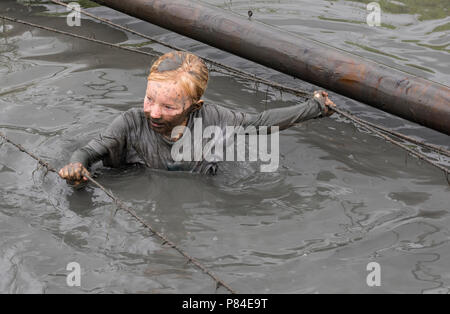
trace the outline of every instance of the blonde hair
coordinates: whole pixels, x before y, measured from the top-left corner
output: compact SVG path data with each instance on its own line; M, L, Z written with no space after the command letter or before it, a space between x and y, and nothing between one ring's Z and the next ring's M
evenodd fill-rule
M206 89L209 77L208 68L202 59L190 53L179 51L172 51L161 56L152 65L148 79L150 81L160 81L173 80L178 82L182 88L191 98L194 103L199 101Z

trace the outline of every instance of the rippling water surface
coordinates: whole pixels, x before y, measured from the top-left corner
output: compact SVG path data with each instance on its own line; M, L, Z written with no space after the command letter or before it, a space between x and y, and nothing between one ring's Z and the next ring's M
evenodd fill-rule
M401 293L450 293L450 242L449 186L441 172L334 115L330 118L307 121L280 134L280 171L267 174L258 172L255 165L228 165L215 177L153 171L140 168L112 169L95 166L99 181L110 189L156 228L206 265L239 292L256 293ZM0 293L103 293L107 292L186 293L213 293L216 289L210 278L185 262L176 252L163 246L123 211L113 215L115 208L103 192L91 185L85 191L74 191L52 173L45 176L34 161L8 144L0 145ZM141 105L151 58L0 20L0 130L57 167L63 166L74 151L100 132L121 112ZM253 18L447 85L450 77L448 1L422 1L430 5L419 5L414 1L382 1L383 27L371 28L364 24L366 14L364 1L209 1L210 4L245 15L249 9L254 11ZM167 49L88 19L82 19L82 27L74 29L66 26L63 8L47 3L29 6L26 1L0 1L0 13L103 40L163 52ZM90 11L194 52L293 86L311 90L315 87L197 42L102 7L92 7ZM249 112L291 105L301 100L260 88L246 82L213 74L205 97L206 101ZM449 137L374 109L339 95L331 94L336 103L362 117L450 149ZM82 284L79 289L66 286L66 265L74 260L82 266ZM366 285L366 265L373 260L381 264L382 287L370 288ZM449 167L450 159L424 152Z

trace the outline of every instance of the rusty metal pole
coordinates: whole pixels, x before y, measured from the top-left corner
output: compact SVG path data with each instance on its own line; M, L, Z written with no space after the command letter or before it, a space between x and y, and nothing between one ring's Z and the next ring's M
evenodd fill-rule
M288 32L197 1L175 0L93 0L116 10L226 51L349 97L406 119L450 135L450 88L407 73L396 70L296 35Z

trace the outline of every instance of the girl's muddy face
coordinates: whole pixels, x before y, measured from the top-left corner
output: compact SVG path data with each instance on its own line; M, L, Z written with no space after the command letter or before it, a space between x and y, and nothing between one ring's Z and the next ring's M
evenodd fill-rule
M165 82L153 81L148 81L145 100L144 101L144 113L149 122L150 127L157 132L169 137L170 137L173 128L180 125L183 125L191 111L192 101L190 98L176 81L163 81Z

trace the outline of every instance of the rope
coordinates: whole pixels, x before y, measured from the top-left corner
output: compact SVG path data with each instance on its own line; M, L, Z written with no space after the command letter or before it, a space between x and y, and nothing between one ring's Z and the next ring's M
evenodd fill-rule
M166 43L155 38L144 34L134 30L122 25L117 24L105 18L100 17L90 13L80 8L81 13L94 19L105 23L118 29L120 29L157 43L171 49L180 51L189 52L187 50L177 46ZM270 85L274 83L259 77L254 74L241 70L232 67L211 59L206 57L202 57L203 60L213 65L220 67L224 69L233 74L236 74L240 76L245 76L246 79L253 81ZM54 3L63 6L68 7L67 3L57 0L49 0ZM306 95L307 93L303 93Z
M442 154L448 157L450 157L450 151L442 147L424 142L405 135L401 133L391 130L370 122L365 120L363 120L355 116L353 116L354 119L359 120L359 121L377 129L381 130L385 132L408 141L422 146L430 149L434 151Z
M104 45L121 49L146 55L154 57L158 57L162 54L157 54L143 51L126 47L111 43L84 36L71 33L40 25L9 17L1 15L0 14L0 18L13 22L41 29L65 35L72 37L81 39L93 42Z
M333 110L359 125L380 136L391 143L400 147L409 153L427 162L441 170L445 173L448 184L450 185L449 176L449 170L423 155L394 140L377 130L378 129L409 141L429 148L450 157L450 152L444 148L419 141L407 136L363 120L337 108L333 108ZM227 289L230 293L236 293L231 287L211 272L197 260L189 255L162 234L158 232L150 225L137 215L135 211L127 206L99 183L88 175L85 175L87 178L109 196L115 203L120 208L124 210L145 227L151 231L152 235L156 235L162 241L162 245L167 245L179 253L213 279L216 283L217 287L222 286ZM207 58L202 58L211 64L225 69L225 71L217 69L211 69L212 72L216 72L264 84L277 89L281 91L285 91L301 97L311 97L311 93L289 87L260 78L253 74L238 70ZM100 44L154 57L159 57L161 54L150 53L87 37L71 33L0 15L5 20L18 23L77 38L86 40ZM186 51L186 50L166 44L153 38L112 22L108 20L97 17L83 10L83 14L104 22L108 24L119 28L156 42L172 49ZM13 142L0 132L0 137L37 161L41 165L51 172L57 173L58 172L47 163L28 151L20 145ZM62 5L67 6L66 4L56 0L50 0L53 2Z
M290 93L296 96L299 96L305 98L310 98L312 97L312 93L305 91L293 88L280 84L274 82L266 83L270 81L268 81L261 79L261 81L255 80L251 80L257 83L261 83L267 86L273 87L273 88ZM215 72L227 75L231 75L230 74L222 70L212 68L209 72ZM246 79L248 80L244 75L236 74L232 74L232 76L237 78Z
M92 42L116 48L136 53L142 54L153 57L157 57L161 56L161 54L146 52L141 50L130 48L96 39L64 31L49 27L36 24L18 19L0 15L0 18L13 22L49 31ZM271 87L293 93L297 96L306 97L310 97L311 95L309 92L297 90L289 87L266 80L262 78L259 78L252 74L226 66L222 66L220 63L214 62L214 65L221 66L225 68L227 72L220 70L214 69L210 69L211 72L217 72L243 79L252 81L258 83L264 84Z
M293 88L292 88L266 80L255 75L229 66L211 59L204 57L201 58L213 65L218 66L230 73L228 73L222 70L215 69L211 69L210 72L216 72L228 75L231 73L235 77L249 80L267 85L277 89L281 91L285 91L300 97L311 97L311 93ZM115 23L105 18L102 18L80 8L80 12L85 15L119 29L123 30L167 47L174 50L188 51L182 48L166 43L155 38L144 34L129 28ZM360 118L354 117L357 119L364 122L373 127L408 141L428 148L444 155L450 158L450 151L442 147L435 145L426 143L392 130L383 127L367 121L361 120ZM67 3L57 0L49 0L54 3L63 6L68 7Z
M373 133L379 135L387 141L391 143L400 147L416 157L429 163L444 172L446 176L448 184L450 185L448 178L448 174L450 173L450 170L440 165L434 161L422 154L387 136L374 128L368 125L365 121L363 122L357 118L352 115L347 113L339 108L333 108L333 110L345 117L351 120L367 129Z
M448 177L450 171L427 157L394 140L377 130L378 129L414 143L431 149L450 157L450 152L444 148L419 141L402 134L363 120L337 108L333 108L334 111L374 133L380 136L389 142L400 147L409 153L431 164L445 173L448 184L450 185ZM145 227L151 231L152 235L156 235L162 241L162 245L167 245L186 258L188 262L191 262L214 280L217 285L217 289L221 285L231 293L236 293L230 286L211 272L202 264L197 260L186 253L174 243L162 234L157 231L149 224L137 215L135 211L126 205L119 199L115 197L113 193L105 188L88 174L84 176L111 198L118 207L124 210ZM202 58L206 61L213 65L218 66L225 70L211 69L211 72L216 72L264 84L271 87L303 97L311 97L311 93L289 87L260 78L253 74L227 66L223 64L207 58ZM0 16L5 20L18 23L77 38L121 49L154 57L159 57L161 54L150 53L87 37L47 27L5 16ZM101 21L113 26L137 35L175 50L185 51L187 50L167 44L123 26L114 23L106 19L100 18L81 9L82 13L93 18ZM22 152L26 153L49 171L57 173L55 169L20 145L13 142L0 132L0 136L7 142L13 145ZM67 7L68 5L57 0L50 0L53 2Z
M187 262L190 262L200 269L210 277L216 282L216 288L222 286L227 289L230 293L235 294L236 292L226 283L209 270L201 263L196 259L190 256L175 244L162 234L154 229L153 227L140 217L136 213L133 209L127 206L110 191L109 191L98 182L89 175L84 175L90 181L108 195L114 202L118 207L128 212L131 216L145 227L151 231L151 236L156 235L159 239L163 241L161 245L167 245L171 248L175 250L187 259ZM0 132L0 137L34 159L41 165L51 172L58 174L57 170L42 160L34 154L25 149L24 147L10 140L7 136Z
M352 121L363 126L370 131L386 139L390 142L404 149L411 154L421 159L446 172L447 181L450 185L448 178L448 170L430 159L421 153L413 150L404 145L399 142L389 138L380 132L375 130L378 129L393 135L423 146L442 154L449 156L450 152L444 148L434 145L425 143L394 131L361 119L336 108L336 112L346 117ZM140 50L129 48L95 39L43 26L9 17L0 15L1 18L11 21L57 33L94 42L137 53L148 55L154 57L158 57L162 54L157 54L146 52ZM250 80L270 86L281 91L285 91L294 95L304 97L311 97L311 94L305 91L293 88L263 79L259 78L255 79L249 78L247 73L233 68L230 69L233 69L234 73L227 73L228 69L225 71L217 69L210 69L211 72L216 72L232 76L246 80ZM58 0L50 0L54 2Z

